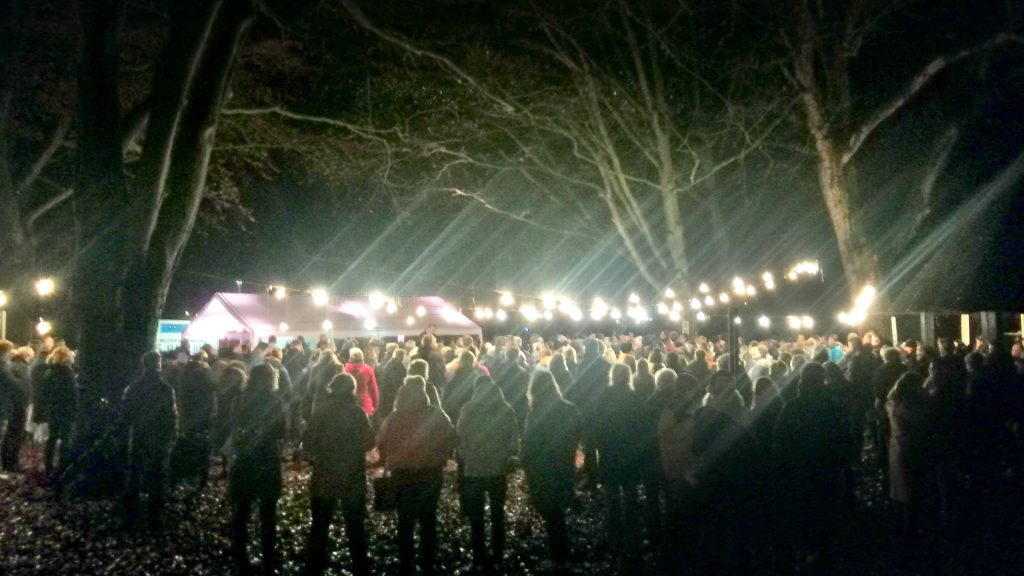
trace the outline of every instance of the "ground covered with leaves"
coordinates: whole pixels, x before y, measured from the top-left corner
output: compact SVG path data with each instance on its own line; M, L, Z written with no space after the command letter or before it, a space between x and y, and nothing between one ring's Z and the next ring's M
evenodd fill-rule
M164 532L124 531L116 501L70 500L58 503L37 472L17 475L0 475L0 574L9 575L218 575L231 573L228 532L230 512L223 481L216 477L200 495L190 488L176 488L169 502ZM944 533L926 525L921 545L909 555L893 539L894 516L884 497L881 474L867 463L858 470L856 500L847 507L839 535L833 574L998 574L1022 560L1019 546L1006 546L1022 528L1020 515L1005 518L1002 525L965 528ZM547 559L542 522L528 504L521 471L511 477L507 507L508 546L505 574L657 574L657 556L648 542L644 544L641 557L627 561L604 541L602 500L593 493L579 492L578 504L569 517L574 556L568 566L553 566ZM309 469L303 464L287 466L285 491L279 503L279 544L282 558L281 575L302 574L310 524L308 491ZM453 471L449 470L440 507L438 574L470 573L469 526L459 509ZM397 529L394 513L370 512L369 521L371 566L375 574L399 574L397 559ZM340 520L332 529L331 574L347 574L350 564ZM753 573L775 573L778 567L755 562ZM258 556L257 531L251 530L251 556ZM29 461L38 458L30 450Z

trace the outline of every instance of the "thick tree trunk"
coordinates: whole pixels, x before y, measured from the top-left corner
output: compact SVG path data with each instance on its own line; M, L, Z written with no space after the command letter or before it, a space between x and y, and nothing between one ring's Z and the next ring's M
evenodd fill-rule
M851 194L850 185L838 158L831 146L821 146L819 150L818 166L819 180L826 206L835 235L848 287L853 297L867 284L877 285L879 280L879 267L877 257L870 249L868 240L864 234L853 212L851 205Z
M144 257L126 280L126 286L130 287L126 301L125 335L131 356L137 357L154 347L157 321L162 314L173 275L195 223L203 195L219 112L224 99L238 47L254 13L251 0L227 0L209 28L211 32L202 38L203 46L195 50L200 54L194 84L188 94L187 105L179 114L180 122L175 139L159 213Z

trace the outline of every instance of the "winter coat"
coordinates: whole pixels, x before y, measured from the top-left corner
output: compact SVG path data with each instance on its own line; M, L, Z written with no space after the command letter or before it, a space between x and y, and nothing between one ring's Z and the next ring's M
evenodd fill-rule
M259 497L275 498L280 494L282 482L278 441L285 435L285 417L282 403L274 392L246 390L237 397L231 410L233 459L229 475L229 493L233 499L249 499Z
M624 386L612 386L605 389L596 402L593 414L587 418L588 434L599 453L599 473L602 483L613 485L630 485L640 481L644 454L647 446L647 420L643 402L632 390Z
M281 399L284 404L290 404L293 392L293 384L290 372L281 362L275 358L268 357L264 359L264 363L271 366L276 370L278 377L276 395Z
M337 394L328 394L313 414L308 427L305 446L314 465L310 485L310 493L313 498L326 497L338 497L343 494L362 493L366 492L365 467L365 453L373 447L374 439L366 412L354 397Z
M876 402L876 406L880 409L885 406L889 393L901 375L907 371L907 367L902 362L897 361L893 362L885 362L875 371L873 381L874 398Z
M442 397L442 407L446 414L454 421L457 427L463 408L472 400L474 393L474 384L476 379L484 373L475 367L465 368L458 368L452 378L444 389Z
M684 481L692 485L695 484L696 458L693 452L693 437L696 420L697 403L693 402L688 405L680 399L670 398L662 398L663 392L658 392L648 402L654 410L659 461L663 477L671 481Z
M610 362L600 357L584 358L579 368L579 373L572 385L565 393L566 399L576 405L581 412L586 414L592 411L599 396L609 385Z
M424 405L394 411L386 418L378 435L378 446L381 458L389 470L408 470L413 471L438 470L443 468L455 447L455 431L448 416L438 407L430 405Z
M70 424L74 417L77 398L76 377L71 366L62 364L48 364L40 367L41 373L38 383L38 388L34 391L35 413L34 420L38 423L44 422Z
M529 375L526 370L515 361L506 360L493 371L495 384L500 388L506 400L512 407L515 412L520 428L525 422L526 416L529 409L528 405L527 392L529 381Z
M887 411L891 429L888 454L889 474L889 496L894 501L910 505L920 504L922 500L921 492L925 473L932 420L929 400L922 389L916 398L907 398L897 403L891 396L887 403Z
M493 401L477 397L472 399L464 405L459 414L457 428L457 448L460 458L463 474L468 477L500 476L505 473L509 458L517 453L518 445L518 427L514 411L508 403L501 400Z
M350 362L344 368L345 372L352 375L356 382L356 394L357 402L363 409L367 415L372 415L376 410L379 404L379 397L378 386L375 373L373 368L363 362L355 363Z
M445 384L445 363L439 352L434 349L420 348L415 356L413 356L412 360L420 359L426 361L428 365L428 373L427 382L435 388L438 392L444 388Z
M179 411L181 432L182 436L204 435L209 433L216 406L216 389L210 368L203 364L194 361L188 365L181 378L176 393Z
M846 461L844 451L839 448L847 445L848 437L847 414L826 387L819 390L807 391L801 390L799 396L787 402L779 415L774 437L774 451L781 490L803 502L802 506L815 506L826 502L830 505L837 489L841 469ZM800 499L801 494L809 499Z
M121 404L121 414L129 436L132 457L168 455L178 434L179 417L175 393L172 387L164 381L161 374L156 371L146 371L134 382L125 389Z
M379 403L377 411L377 416L383 418L390 414L393 410L398 389L402 386L407 373L407 369L402 360L393 358L386 363L378 372L378 383Z
M851 382L854 393L854 404L857 410L862 413L872 407L874 392L873 388L875 371L882 365L882 360L867 349L863 349L847 357L847 376Z
M711 371L705 362L694 360L687 365L686 370L697 379L698 384L703 387L711 375Z
M573 487L576 451L581 435L580 417L576 405L561 399L533 406L527 417L521 452L521 463L527 478L531 499L538 508L567 506L574 496Z

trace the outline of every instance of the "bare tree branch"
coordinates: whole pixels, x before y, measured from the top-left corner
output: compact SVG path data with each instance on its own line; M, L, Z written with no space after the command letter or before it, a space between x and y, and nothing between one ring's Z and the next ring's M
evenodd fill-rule
M951 66L975 55L1003 45L1014 43L1024 43L1024 39L1016 35L1001 33L982 43L953 53L937 57L919 71L899 94L877 111L859 128L853 133L847 146L842 155L842 165L847 164L879 126L898 112L939 74Z

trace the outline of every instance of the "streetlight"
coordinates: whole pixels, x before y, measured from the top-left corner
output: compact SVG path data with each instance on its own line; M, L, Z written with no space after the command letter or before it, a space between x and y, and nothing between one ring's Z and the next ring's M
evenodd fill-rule
M56 288L54 279L49 277L45 278L41 278L36 281L34 285L35 290L38 296L42 297L46 297L50 296L54 293Z

